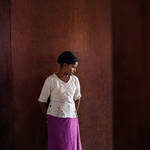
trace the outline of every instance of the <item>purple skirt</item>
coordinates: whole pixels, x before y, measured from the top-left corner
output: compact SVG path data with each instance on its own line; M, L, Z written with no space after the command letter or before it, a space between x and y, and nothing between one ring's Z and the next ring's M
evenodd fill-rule
M60 118L49 115L47 115L48 134L48 145L47 150L82 150L79 127L78 118Z

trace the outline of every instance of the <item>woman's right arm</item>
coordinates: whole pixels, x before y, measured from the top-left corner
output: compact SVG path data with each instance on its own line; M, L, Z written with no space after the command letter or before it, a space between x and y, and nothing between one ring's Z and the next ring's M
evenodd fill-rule
M43 114L46 114L47 108L47 103L48 97L50 96L51 86L50 88L51 84L51 83L48 77L45 81L40 94L39 99L38 97L39 104Z

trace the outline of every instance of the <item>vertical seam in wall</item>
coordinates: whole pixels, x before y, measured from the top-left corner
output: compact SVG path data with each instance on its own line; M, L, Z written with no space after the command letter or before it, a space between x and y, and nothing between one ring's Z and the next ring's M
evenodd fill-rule
M115 116L114 111L114 54L113 50L114 52L113 37L114 33L112 32L114 32L113 27L113 7L112 0L110 0L110 8L111 12L110 10L111 20L111 28L110 26L111 30L111 55L112 61L111 59L112 65L111 64L112 76L112 150L116 149L115 148L114 139L114 128L115 130L114 123L114 114Z
M144 57L143 62L143 72L144 74L142 75L146 75L147 73L147 66L146 68L147 61L147 57L148 55L146 51L146 38L145 40L146 34L146 30L144 24L145 26L146 14L146 5L145 1L140 0L141 12L142 16L141 14L142 25L141 23L142 33L142 41L143 55L143 59ZM143 78L146 79L148 78Z
M9 13L9 28L10 36L9 34L10 48L10 71L9 75L10 74L9 78L11 93L11 108L12 116L11 114L12 118L12 130L13 128L12 133L12 147L13 145L12 150L14 150L14 112L13 114L14 110L14 98L13 94L14 96L13 91L13 78L14 80L13 75L13 69L12 54L12 25L11 27L12 23L11 8L12 7L11 2L13 1L9 0L8 0L9 10L8 9Z

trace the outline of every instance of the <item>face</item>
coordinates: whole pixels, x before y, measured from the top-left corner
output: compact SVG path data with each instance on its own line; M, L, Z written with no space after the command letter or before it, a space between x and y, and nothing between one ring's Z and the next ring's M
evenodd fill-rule
M72 64L66 65L66 72L70 75L74 75L72 74L76 73L77 68L78 66L78 62L75 62L75 64Z

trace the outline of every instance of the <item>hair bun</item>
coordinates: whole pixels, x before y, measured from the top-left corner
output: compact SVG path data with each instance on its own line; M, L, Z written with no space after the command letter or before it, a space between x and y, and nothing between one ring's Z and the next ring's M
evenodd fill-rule
M57 62L60 64L67 63L68 64L72 64L77 61L78 61L77 57L70 51L64 51L58 58Z

